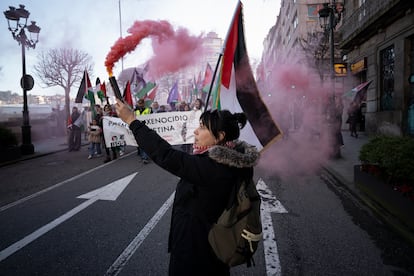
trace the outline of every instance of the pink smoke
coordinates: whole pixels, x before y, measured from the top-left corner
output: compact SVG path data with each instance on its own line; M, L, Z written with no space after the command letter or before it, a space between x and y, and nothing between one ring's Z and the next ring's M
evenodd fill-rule
M168 21L158 21L147 20L143 21L136 21L128 30L129 35L123 38L118 39L112 47L105 60L105 65L110 76L112 76L112 71L115 63L127 54L135 50L136 48L144 38L150 38L152 41L152 48L155 55L148 60L149 68L148 75L154 79L166 73L173 73L187 66L195 64L199 61L204 52L202 36L191 36L186 29L181 28L176 31Z
M330 90L325 88L319 80L318 74L305 65L297 64L282 64L280 65L275 65L268 74L266 82L262 88L261 91L268 108L276 122L284 133L283 139L275 143L267 150L263 152L260 166L269 171L274 172L281 177L289 177L297 175L311 174L318 170L323 163L327 161L332 152L332 142L333 140L331 128L326 119L326 113Z

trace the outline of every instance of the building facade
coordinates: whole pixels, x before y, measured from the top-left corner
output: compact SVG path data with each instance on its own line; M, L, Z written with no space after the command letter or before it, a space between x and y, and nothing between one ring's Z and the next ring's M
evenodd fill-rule
M379 133L390 132L402 135L414 135L414 86L408 82L410 75L414 73L414 0L349 0L344 3L345 10L343 18L343 25L338 29L342 37L340 45L347 63L350 78L355 85L368 81L372 81L367 91L365 121L367 133Z

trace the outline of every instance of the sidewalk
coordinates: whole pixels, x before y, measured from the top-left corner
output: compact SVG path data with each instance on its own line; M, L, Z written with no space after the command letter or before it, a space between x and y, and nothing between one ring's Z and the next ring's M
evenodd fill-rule
M351 137L349 131L342 131L344 145L341 149L341 158L337 159L328 160L324 167L327 170L332 174L340 181L342 185L349 189L352 192L357 195L361 194L357 189L354 183L354 165L360 164L359 155L360 150L363 145L369 141L369 139L365 133L358 133L358 138Z

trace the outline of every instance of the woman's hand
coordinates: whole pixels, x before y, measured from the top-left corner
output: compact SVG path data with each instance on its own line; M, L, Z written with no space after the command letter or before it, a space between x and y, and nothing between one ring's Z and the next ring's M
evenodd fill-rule
M116 103L115 106L118 117L122 119L123 121L129 125L130 124L135 120L136 120L136 117L133 111L129 106L118 99L116 99Z

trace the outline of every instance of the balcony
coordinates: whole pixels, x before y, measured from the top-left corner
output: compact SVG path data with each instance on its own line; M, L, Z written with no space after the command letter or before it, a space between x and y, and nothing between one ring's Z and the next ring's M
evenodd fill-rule
M353 47L361 44L377 33L381 31L393 22L403 16L408 9L414 7L414 0L377 0L375 1L367 1L357 9L353 11L347 11L348 13L344 18L343 23L339 30L342 36L342 40L340 44L340 48L351 50Z

